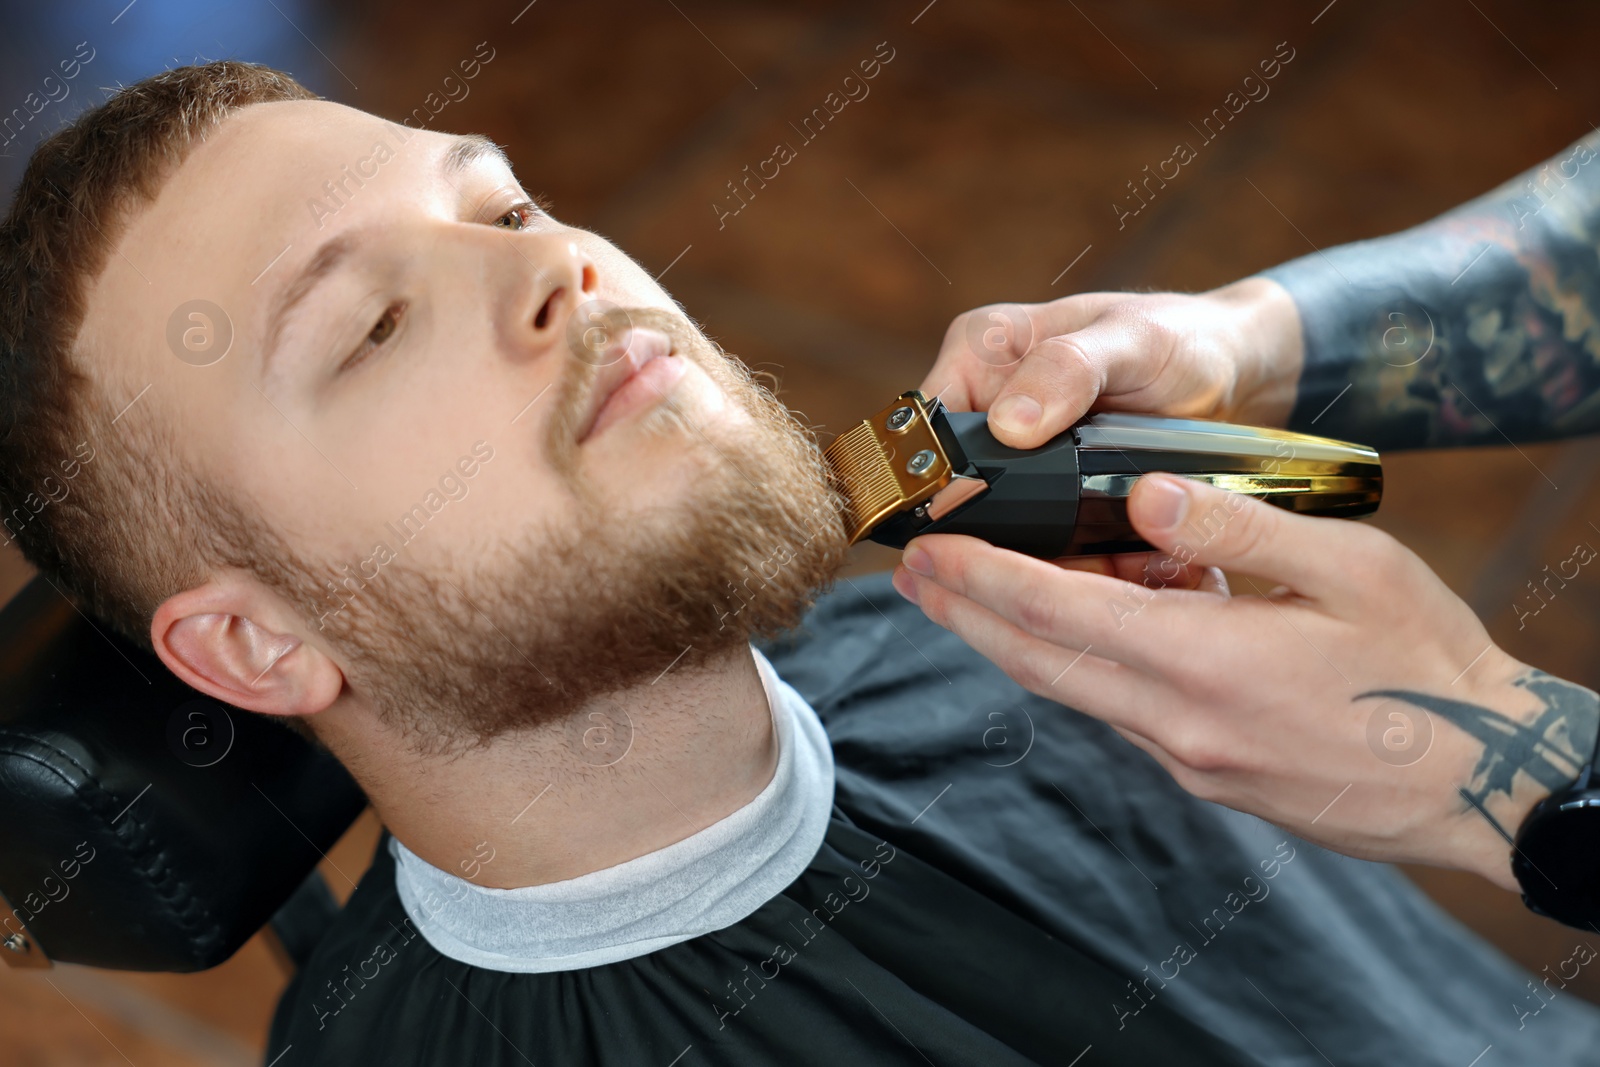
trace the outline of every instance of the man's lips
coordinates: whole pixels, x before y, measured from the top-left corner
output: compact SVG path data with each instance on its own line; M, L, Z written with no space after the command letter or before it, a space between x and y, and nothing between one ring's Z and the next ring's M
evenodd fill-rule
M591 391L589 409L577 438L580 444L599 433L613 423L660 400L688 368L683 357L671 352L671 341L666 335L655 330L633 329L618 336L602 354L602 359L608 361L600 369Z

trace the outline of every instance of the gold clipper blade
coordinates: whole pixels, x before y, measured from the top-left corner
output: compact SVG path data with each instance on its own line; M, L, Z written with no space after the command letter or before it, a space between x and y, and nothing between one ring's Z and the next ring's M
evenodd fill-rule
M854 545L891 514L923 504L951 480L952 466L929 420L927 401L919 391L906 392L872 418L841 434L823 452L835 486L845 499L849 542Z

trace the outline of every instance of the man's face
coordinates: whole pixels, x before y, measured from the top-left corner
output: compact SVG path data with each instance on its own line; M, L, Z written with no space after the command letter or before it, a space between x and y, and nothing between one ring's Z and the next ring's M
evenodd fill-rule
M123 417L164 421L183 474L216 487L257 524L247 566L304 624L295 635L326 652L388 721L426 746L442 747L540 723L668 668L688 669L756 633L788 625L843 560L846 536L815 445L789 415L679 315L671 299L638 265L600 236L563 225L536 209L498 154L445 134L417 131L326 101L253 105L224 120L169 178L153 206L135 215L94 288L78 347L114 400L134 401ZM669 334L672 353L653 359L649 333L626 331L628 323Z

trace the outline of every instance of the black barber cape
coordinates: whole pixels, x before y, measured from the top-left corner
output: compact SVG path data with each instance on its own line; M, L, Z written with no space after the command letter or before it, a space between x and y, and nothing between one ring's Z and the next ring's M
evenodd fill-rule
M841 581L790 635L759 648L816 710L831 740L836 764L835 810L824 843L804 874L742 922L637 958L577 971L523 974L482 969L441 955L406 921L386 840L334 927L279 1001L265 1061L276 1067L335 1065L706 1067L710 1065L963 1065L1386 1064L1496 1067L1600 1062L1600 1011L1537 982L1437 909L1394 869L1334 855L1253 818L1190 797L1151 759L1097 721L1028 693L874 576Z

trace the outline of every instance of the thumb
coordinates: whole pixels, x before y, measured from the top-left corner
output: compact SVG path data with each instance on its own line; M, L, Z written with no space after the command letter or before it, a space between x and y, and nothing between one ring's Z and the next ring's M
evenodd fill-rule
M1141 537L1185 565L1215 566L1261 577L1287 586L1305 596L1319 596L1331 589L1342 569L1341 562L1353 549L1338 536L1350 532L1344 523L1296 514L1247 496L1221 490L1201 481L1156 471L1140 478L1129 496L1128 517Z
M1094 327L1070 335L1051 337L1032 347L989 408L989 430L1008 447L1027 449L1039 447L1074 425L1097 399L1104 383L1105 345L1096 344Z
M1134 317L1103 313L1081 329L1051 335L1030 349L990 406L989 428L1002 443L1015 448L1037 448L1067 429L1085 415L1103 391L1114 395L1150 381L1168 356L1170 348L1148 324Z

